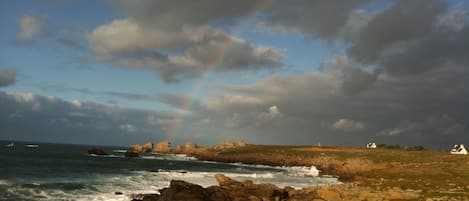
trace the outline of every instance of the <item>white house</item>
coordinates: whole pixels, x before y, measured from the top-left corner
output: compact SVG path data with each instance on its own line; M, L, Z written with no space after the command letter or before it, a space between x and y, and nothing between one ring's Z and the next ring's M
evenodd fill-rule
M468 153L468 152L464 146L463 144L458 144L460 145L454 145L453 149L451 149L450 153L452 154L467 155Z
M374 149L378 147L376 145L373 141L372 143L368 143L366 146L366 148Z

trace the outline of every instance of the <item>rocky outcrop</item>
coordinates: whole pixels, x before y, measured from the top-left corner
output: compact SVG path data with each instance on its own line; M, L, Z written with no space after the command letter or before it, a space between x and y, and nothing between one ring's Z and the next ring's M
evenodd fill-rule
M138 144L135 144L131 146L126 150L129 152L138 153L151 152L153 149L153 143L150 141L148 141L148 142L142 145Z
M285 198L283 190L276 186L272 184L267 184L263 183L259 184L255 184L251 181L248 180L243 182L240 182L227 177L222 174L218 174L214 176L219 184L219 186L212 186L207 188L211 195L212 200L275 200L280 200Z
M171 142L169 141L162 141L158 143L153 147L153 148L152 152L163 153L167 153L171 152Z
M295 189L290 187L286 187L282 189L272 184L255 184L251 181L247 180L242 182L231 179L221 174L217 174L215 177L220 186L212 186L205 188L198 185L176 180L171 181L170 186L161 190L159 196L152 194L143 194L133 197L133 201L180 201L184 200L201 201L232 201L236 200L259 201L274 201L278 200L289 201L318 200L327 201L347 201L370 200L398 200L419 199L419 194L417 191L405 190L398 188L392 188L376 191L368 187L363 187L356 184L348 184L325 186L309 187L301 189Z
M215 146L215 149L226 149L235 148L235 146L234 142L226 140L224 141L222 141L218 143L219 144Z
M142 145L142 152L151 152L153 148L153 143L150 141L148 141L148 142Z
M131 146L127 149L127 152L139 153L143 152L143 146L139 144L135 144Z
M219 142L220 143L213 148L218 149L229 149L234 148L245 147L247 145L245 141L243 140L239 140L235 142L227 140L223 141Z
M174 152L179 153L193 153L198 147L198 145L192 142L187 142L183 144L178 146L174 149Z
M239 140L235 142L235 147L245 147L247 145L245 141L243 140Z
M104 152L104 150L97 148L92 148L94 149L90 149L86 152L88 152L88 154L93 155L108 155L108 154Z
M209 191L208 191L201 186L199 185L189 183L184 181L176 180L171 180L169 188L165 188L161 190L160 189L161 197L157 200L160 201L206 201L211 200Z

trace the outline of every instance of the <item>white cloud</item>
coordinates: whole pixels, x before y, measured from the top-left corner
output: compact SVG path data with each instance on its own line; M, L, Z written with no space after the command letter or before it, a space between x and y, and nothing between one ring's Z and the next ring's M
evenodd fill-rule
M9 93L8 91L8 94L13 96L18 102L25 102L30 103L35 101L35 95L32 93L25 93L21 92L15 93Z
M90 33L87 38L92 51L98 60L110 62L124 68L143 68L157 71L166 82L177 81L186 78L196 77L213 65L217 65L216 71L275 69L281 67L283 63L283 54L271 47L258 46L207 25L180 25L166 29L153 24L149 24L137 19L129 17L125 19L115 20L110 23L99 26Z
M75 107L79 108L83 105L82 104L79 100L74 100L70 101L70 104Z
M18 20L18 23L20 27L20 31L17 36L17 41L22 42L27 42L33 40L33 39L44 31L44 28L47 23L47 17L30 13L23 16Z
M280 111L278 107L274 105L274 106L269 107L268 111L267 112L263 112L256 117L256 126L263 126L272 122L277 119L282 117L283 115Z
M358 121L343 118L338 120L332 125L333 130L334 129L345 131L347 132L352 131L361 131L365 129L366 127L367 126L363 123Z

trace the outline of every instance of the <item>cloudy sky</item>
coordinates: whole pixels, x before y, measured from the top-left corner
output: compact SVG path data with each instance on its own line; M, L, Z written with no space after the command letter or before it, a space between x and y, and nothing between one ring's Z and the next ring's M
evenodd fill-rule
M0 139L90 144L125 145L149 141L170 140L176 143L191 141L203 145L212 144L224 139L246 139L248 143L269 144L316 144L358 146L371 142L408 146L421 145L438 149L445 149L456 143L469 143L469 6L468 2L455 0L349 0L339 1L317 0L204 0L194 1L172 0L114 0L104 1L72 0L12 1L0 0Z

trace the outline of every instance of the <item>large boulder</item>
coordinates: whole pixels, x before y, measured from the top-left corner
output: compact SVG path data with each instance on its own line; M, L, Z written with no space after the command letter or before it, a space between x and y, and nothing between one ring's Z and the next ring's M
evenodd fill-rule
M97 148L92 148L94 149L90 149L88 150L88 154L93 155L108 155L108 154L104 152L104 150Z
M151 152L153 148L153 143L150 141L146 142L148 143L142 145L142 152Z
M276 186L272 184L255 184L251 181L247 180L243 182L236 181L222 174L216 174L215 178L219 184L219 187L215 186L209 187L207 189L210 193L212 200L280 200L286 198L285 195L287 195L283 190Z
M127 152L139 153L143 152L143 146L138 144L137 144L130 146L127 150Z
M176 180L171 180L169 188L165 188L161 190L160 191L160 195L161 195L158 200L159 201L209 201L211 200L209 192L201 186L199 185L189 183L184 181Z
M133 152L127 151L128 152L124 152L126 153L124 154L126 158L134 158L139 157L139 154L137 152Z
M153 147L153 148L152 152L163 153L167 153L171 152L171 142L169 141L162 141L158 143Z

